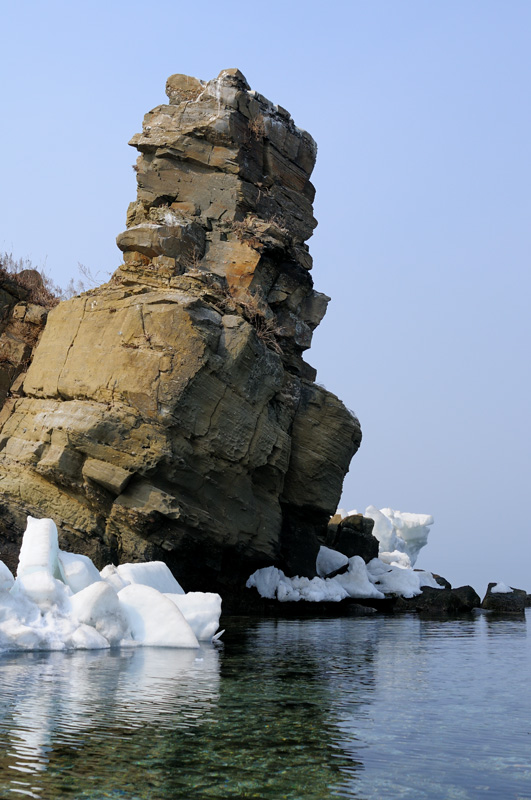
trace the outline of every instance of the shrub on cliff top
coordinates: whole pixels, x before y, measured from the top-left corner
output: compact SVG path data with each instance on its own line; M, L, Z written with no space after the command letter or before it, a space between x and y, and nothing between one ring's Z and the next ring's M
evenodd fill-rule
M29 259L15 259L11 253L3 252L0 256L0 279L8 279L27 291L29 301L47 308L51 308L58 304L62 298L63 292L61 288L56 285L42 269L35 268Z
M53 308L59 303L98 285L98 276L93 276L89 269L78 263L78 269L84 279L77 279L71 278L65 289L55 283L43 269L35 267L29 258L21 258L17 259L9 252L0 253L0 280L9 279L29 293L27 298L30 302L48 308Z

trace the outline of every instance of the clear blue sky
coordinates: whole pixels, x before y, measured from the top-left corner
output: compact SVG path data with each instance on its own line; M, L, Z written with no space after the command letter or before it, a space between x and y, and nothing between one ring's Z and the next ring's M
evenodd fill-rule
M521 0L373 0L243 3L230 0L192 4L177 2L29 2L3 3L1 63L2 83L0 249L31 258L64 285L82 262L103 279L121 263L114 237L124 228L127 203L135 197L134 152L126 143L140 128L143 114L163 101L166 76L178 71L209 80L224 68L239 66L253 88L289 109L298 125L307 129L318 142L316 215L320 224L311 242L316 287L333 298L307 359L318 369L318 380L340 396L361 420L365 438L345 483L342 507L364 509L369 503L435 515L433 534L418 564L443 574L455 584L472 583L482 595L489 580L499 580L531 591L529 367L530 334L531 168L531 3Z

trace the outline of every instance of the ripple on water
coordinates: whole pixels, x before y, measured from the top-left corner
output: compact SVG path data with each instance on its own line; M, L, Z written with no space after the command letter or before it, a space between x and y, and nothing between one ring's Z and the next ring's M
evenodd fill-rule
M396 618L372 617L311 620L227 619L224 646L203 646L199 652L157 649L90 652L5 654L0 658L0 797L124 798L131 800L178 798L280 798L310 800L337 796L365 800L436 800L484 798L531 798L531 704L527 687L531 652L525 622L481 616L449 621L429 621L410 615Z

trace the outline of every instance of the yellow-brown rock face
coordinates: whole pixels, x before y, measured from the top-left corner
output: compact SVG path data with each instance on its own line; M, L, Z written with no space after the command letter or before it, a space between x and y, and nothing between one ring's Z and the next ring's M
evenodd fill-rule
M90 555L97 563L164 558L187 589L242 588L247 575L259 566L275 563L290 573L312 575L319 538L337 504L349 462L362 437L357 420L334 395L314 383L315 373L301 357L326 309L328 297L314 291L307 240L316 224L312 212L313 189L310 179L317 149L311 137L296 127L287 112L251 90L238 70L226 70L208 84L177 74L166 83L169 102L146 115L142 132L130 142L141 152L137 162L138 196L128 209L127 228L117 239L125 260L108 284L61 304L52 311L23 384L22 396L10 399L0 433L1 534L5 549L21 535L26 514L53 517L62 533L62 546Z

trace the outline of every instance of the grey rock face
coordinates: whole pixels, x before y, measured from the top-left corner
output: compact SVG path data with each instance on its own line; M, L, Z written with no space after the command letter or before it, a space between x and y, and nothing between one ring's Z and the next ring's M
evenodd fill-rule
M482 608L496 613L505 614L523 614L527 605L527 593L523 590L516 589L509 587L513 591L507 592L492 592L492 590L497 584L493 582L488 584L487 591L481 605Z
M338 523L329 523L327 534L327 544L342 553L349 558L356 555L362 557L366 563L378 557L379 547L379 541L372 534L374 520L359 514L346 517Z
M421 595L407 599L399 597L393 611L415 611L425 615L442 616L449 616L469 613L480 606L480 598L472 587L468 585L452 589L452 588L437 589L429 587L423 587Z

